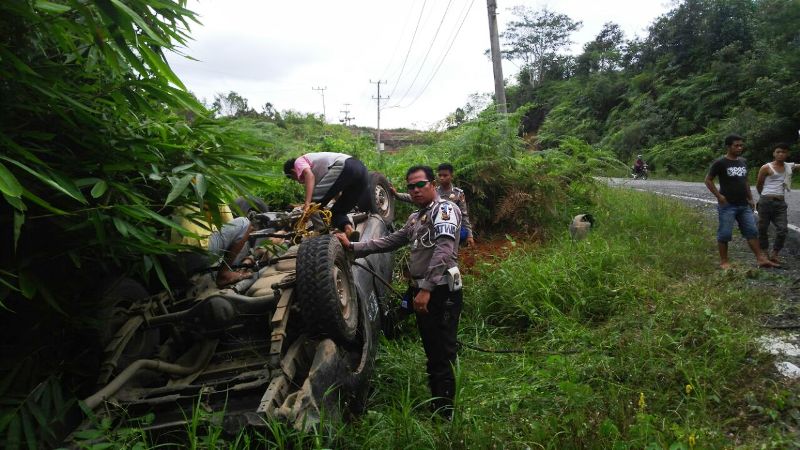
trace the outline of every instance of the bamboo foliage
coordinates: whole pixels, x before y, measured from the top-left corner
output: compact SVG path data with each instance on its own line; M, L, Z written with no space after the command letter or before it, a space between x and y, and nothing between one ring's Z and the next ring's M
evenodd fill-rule
M221 129L183 85L165 60L164 51L175 51L187 42L190 23L198 23L195 14L185 8L185 0L137 0L49 1L11 0L0 3L0 222L0 303L9 308L8 300L14 295L42 301L59 311L83 278L120 267L163 275L157 255L177 250L165 240L170 229L183 234L189 233L168 218L173 208L189 204L220 203L260 181L252 169L262 162L253 150L236 143L232 131ZM55 267L62 276L51 276Z

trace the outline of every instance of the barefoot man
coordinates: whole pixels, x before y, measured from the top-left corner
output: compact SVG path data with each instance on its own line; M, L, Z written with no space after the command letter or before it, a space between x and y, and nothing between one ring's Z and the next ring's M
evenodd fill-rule
M759 267L778 267L778 264L771 262L761 251L758 240L758 232L755 222L753 211L755 206L747 177L748 172L745 160L741 156L744 149L744 139L737 135L730 135L725 138L726 154L713 162L705 179L705 183L710 192L717 198L719 223L717 237L721 270L730 268L728 257L728 242L732 241L733 225L736 221L741 232L755 256ZM714 183L715 177L719 177L719 191Z
M770 223L774 224L776 231L772 252L768 259L775 263L779 263L779 254L783 247L788 232L787 206L785 198L791 187L791 179L794 163L786 162L790 149L788 144L782 143L774 146L773 157L773 162L765 164L759 170L757 179L756 188L760 195L757 208L758 214L758 227L760 248L766 255L769 251L769 240L768 231Z

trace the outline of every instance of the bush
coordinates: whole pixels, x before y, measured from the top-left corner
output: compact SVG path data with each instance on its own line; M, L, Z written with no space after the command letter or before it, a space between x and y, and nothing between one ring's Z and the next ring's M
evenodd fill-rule
M715 158L721 155L721 139L719 133L709 131L702 134L680 137L658 145L644 152L645 160L669 174L698 173L705 172Z

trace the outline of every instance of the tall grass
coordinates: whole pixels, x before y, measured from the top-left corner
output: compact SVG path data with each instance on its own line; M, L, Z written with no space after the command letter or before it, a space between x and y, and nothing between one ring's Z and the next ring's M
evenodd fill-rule
M602 189L596 192L596 227L586 241L572 242L565 233L538 249L516 247L511 253L483 263L466 284L466 303L459 339L488 348L517 348L524 354L480 353L465 349L460 355L457 413L451 424L430 417L422 349L414 333L382 346L369 413L346 428L335 446L350 448L712 448L743 446L785 447L792 442L787 426L798 403L789 389L771 380L769 360L751 343L759 331L753 319L770 308L763 295L750 289L744 272L724 274L715 271L712 225L700 214L676 202L636 192Z

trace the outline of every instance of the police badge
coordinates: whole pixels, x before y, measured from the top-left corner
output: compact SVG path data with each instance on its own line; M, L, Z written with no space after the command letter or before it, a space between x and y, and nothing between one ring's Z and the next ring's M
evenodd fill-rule
M436 214L433 219L434 229L434 238L436 239L442 236L446 236L455 239L459 221L458 216L449 202L442 202L439 209L439 214Z

